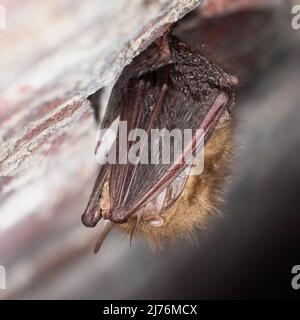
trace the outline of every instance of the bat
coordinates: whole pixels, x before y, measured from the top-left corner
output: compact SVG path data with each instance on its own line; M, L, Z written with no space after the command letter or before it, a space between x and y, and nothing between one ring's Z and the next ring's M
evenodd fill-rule
M111 229L116 226L132 235L136 233L157 244L163 243L164 240L188 235L194 228L203 224L204 217L217 206L219 187L226 177L225 170L227 159L231 151L232 127L230 119L234 105L235 97L233 90L238 83L238 78L227 73L220 67L209 61L199 50L192 47L171 34L166 32L126 66L113 88L104 117L101 123L101 129L111 128L116 120L127 123L127 133L134 129L142 129L149 135L152 129L165 130L177 130L182 133L189 128L193 133L190 140L181 150L170 163L133 163L129 161L121 162L124 150L120 145L120 128L113 146L117 149L117 163L106 163L102 164L86 209L82 217L83 224L88 227L95 227L100 220L104 220L100 238L94 251L98 251L104 239ZM197 134L200 130L205 147L204 172L198 176L193 176L189 174L193 166L187 160L190 154L195 154L198 145ZM139 158L156 143L148 140L140 144ZM133 146L133 142L128 141L125 147L126 152ZM158 149L158 155L160 160L163 150ZM175 152L175 144L173 143L170 150ZM97 146L97 151L101 145L101 140Z

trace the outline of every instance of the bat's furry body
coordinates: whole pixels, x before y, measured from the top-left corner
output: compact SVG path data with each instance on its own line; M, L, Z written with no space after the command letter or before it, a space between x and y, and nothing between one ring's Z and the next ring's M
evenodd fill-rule
M167 241L191 237L194 230L198 228L201 229L206 227L209 219L220 213L224 193L228 185L230 174L230 165L232 161L232 156L234 143L233 136L233 120L227 120L220 128L216 128L205 148L204 155L204 172L200 175L191 175L188 179L185 187L181 195L171 208L161 213L165 223L159 227L154 227L141 219L135 231L135 234L149 240L151 246L157 248L162 246ZM124 230L130 234L132 231L132 225L136 223L130 219L127 223L119 226L124 232Z

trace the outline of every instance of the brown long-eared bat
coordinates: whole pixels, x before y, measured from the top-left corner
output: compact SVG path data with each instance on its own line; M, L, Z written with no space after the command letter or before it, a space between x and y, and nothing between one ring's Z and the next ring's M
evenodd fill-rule
M120 162L124 148L120 147L120 129L114 145L117 151L117 163L106 163L102 164L87 207L82 217L83 224L93 228L101 219L105 220L100 238L95 250L97 251L109 231L116 226L132 235L133 233L149 239L152 244L161 245L165 240L189 236L194 228L204 226L209 215L218 210L221 192L229 172L228 167L232 149L232 113L235 97L233 91L238 82L237 78L223 71L222 68L209 61L201 52L168 33L167 32L133 60L123 71L113 88L105 114L101 124L101 129L110 128L116 120L127 123L127 132L138 128L144 130L149 136L152 129L166 130L171 131L175 129L182 133L188 128L193 132L189 143L182 148L180 154L175 155L170 163L133 163L129 161ZM204 146L204 171L199 175L190 175L193 166L187 161L187 155L195 154L198 144L196 137L199 130L202 134L202 142ZM150 139L140 144L139 157L154 146ZM128 141L126 146L127 152L134 142ZM163 149L156 149L160 160ZM174 142L169 150L174 151Z

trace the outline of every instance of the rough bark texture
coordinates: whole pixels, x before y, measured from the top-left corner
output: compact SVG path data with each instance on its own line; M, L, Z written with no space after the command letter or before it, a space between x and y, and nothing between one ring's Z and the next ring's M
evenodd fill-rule
M177 0L143 1L139 0L89 1L27 1L15 0L6 4L7 20L7 30L0 30L0 143L0 264L7 268L8 290L0 292L0 297L29 298L75 298L84 297L107 298L122 298L132 296L151 280L161 266L160 256L153 258L141 243L136 250L129 248L129 242L116 240L116 244L109 243L96 258L91 252L97 236L97 229L92 231L83 227L80 222L80 216L86 204L97 169L93 154L96 138L96 124L87 97L100 88L112 83L128 63L172 23L178 20L198 5L202 0ZM281 1L234 1L234 6L226 0L207 0L202 3L205 16L212 16L262 3L273 6ZM177 258L170 254L165 262L165 266L173 265ZM131 277L124 279L125 270L130 270ZM144 270L142 265L152 265L152 267ZM184 255L189 256L188 249Z
M96 125L91 108L86 98L100 88L113 82L126 64L158 36L170 23L175 22L202 1L197 0L173 1L126 1L66 1L16 1L6 4L7 29L0 32L1 45L0 78L0 139L1 143L0 158L0 242L0 262L8 268L9 289L5 294L12 296L24 286L25 289L33 280L26 272L19 272L28 264L33 278L45 272L45 268L51 270L85 251L95 239L96 234L89 232L81 226L80 217L86 203L97 168L93 154L94 144L96 140Z

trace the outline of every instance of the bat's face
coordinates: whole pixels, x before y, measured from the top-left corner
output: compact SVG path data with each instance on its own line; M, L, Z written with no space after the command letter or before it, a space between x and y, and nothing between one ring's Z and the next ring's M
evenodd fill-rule
M126 68L114 87L103 123L104 127L110 127L117 117L121 123L126 123L126 131L121 134L120 127L114 145L117 151L116 162L102 165L93 193L83 219L84 225L93 226L102 218L108 221L104 234L115 224L120 225L131 233L135 232L157 241L176 235L189 234L193 226L199 226L204 217L216 206L218 199L217 194L220 184L224 179L224 169L231 145L231 126L229 121L233 100L232 87L237 84L237 79L211 63L197 51L172 37L163 37L134 60L130 66ZM141 140L136 155L139 161L133 162L129 160L130 156L123 157L124 147L120 142L124 135L129 135L136 128L146 133L146 138ZM169 150L172 154L166 163L163 158L165 147L159 144L164 141L166 135L159 136L156 140L151 137L153 130L164 130L168 132L176 132L183 137L180 143L180 149L173 139ZM197 175L190 175L197 160L200 156L199 152L205 144L204 171ZM134 146L131 139L125 144L126 154ZM189 139L185 139L186 130L190 130ZM191 156L196 154L196 158L191 161ZM158 156L154 164L153 156Z

